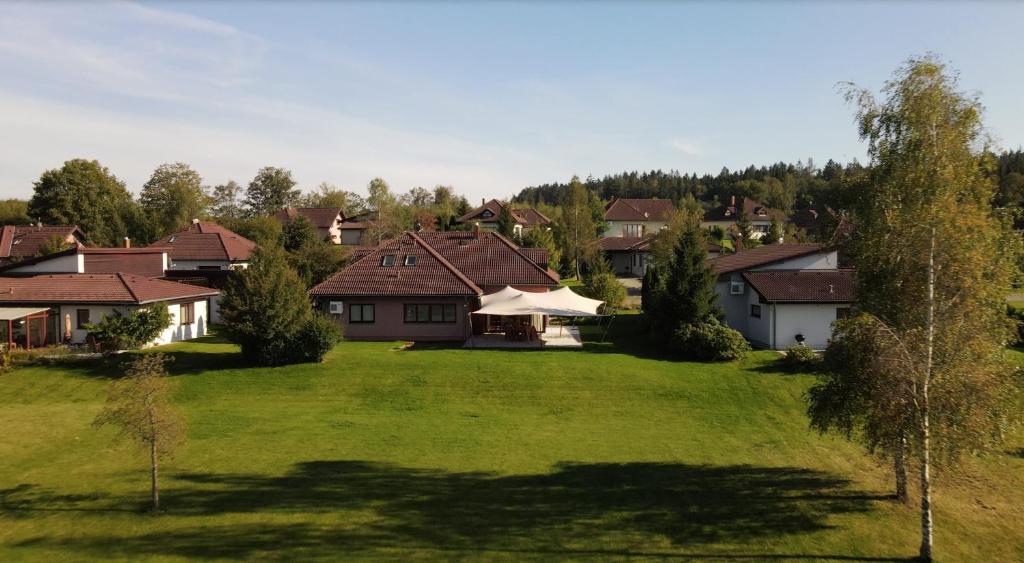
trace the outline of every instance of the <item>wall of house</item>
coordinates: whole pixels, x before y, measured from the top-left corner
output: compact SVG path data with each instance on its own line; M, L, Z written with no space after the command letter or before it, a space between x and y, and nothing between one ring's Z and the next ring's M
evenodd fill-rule
M207 309L207 301L203 299L194 302L194 322L186 325L179 324L180 304L168 304L168 308L172 318L171 326L163 331L160 336L151 345L157 345L186 340L205 336L208 330L209 320Z
M210 267L216 267L220 269L228 269L247 268L248 262L233 262L218 260L173 260L169 265L168 269L177 270L193 270L204 269Z
M340 244L345 245L357 245L361 244L362 235L364 231L361 229L345 229L340 231Z
M751 271L768 270L830 270L838 268L838 255L837 251L827 251L798 257L780 262L750 269Z
M179 325L180 304L167 304L172 320L171 326L163 331L160 335L151 345L165 344L204 336L208 330L207 304L204 298L195 302L194 314L195 322L187 325ZM61 305L56 308L60 317L58 327L62 334L65 326L65 316L70 316L72 343L77 344L85 343L87 336L87 331L77 327L77 310L86 308L89 312L89 321L93 323L98 322L104 317L118 313L125 315L138 308L137 306L85 305Z
M641 278L645 273L647 262L649 258L649 254L644 252L611 252L605 254L609 257L613 271L616 275L634 275Z
M772 328L776 312L774 305L766 303L760 303L760 297L757 292L746 286L745 290L744 327L740 332L756 347L772 347ZM754 305L759 305L761 309L760 318L753 316L751 312Z
M338 301L344 303L344 314L330 316L342 323L345 338L353 340L400 340L423 341L453 341L464 340L470 336L469 309L469 299L448 297L428 298L423 297L393 298L374 297L368 298L351 297L347 298L323 298L318 300L318 308L325 313L329 313L329 302ZM456 304L456 317L454 323L405 323L404 318L404 304ZM374 304L374 323L349 323L350 308L351 304Z
M84 272L84 255L78 254L61 256L46 260L39 263L20 266L7 271L10 273L79 273Z
M774 349L784 349L796 343L795 334L802 334L805 338L805 345L816 350L821 350L825 348L832 335L832 323L837 319L837 309L849 307L849 304L831 304L779 304L775 305L776 312Z
M733 296L730 292L730 281L743 281L737 273L719 279L715 286L715 290L719 298L719 303L724 311L726 324L732 328L745 334L747 321L748 301L750 292L756 294L744 283L743 294Z
M624 236L624 229L625 225L639 224L644 226L644 231L643 235L648 235L655 234L667 225L664 221L614 221L610 220L606 222L606 229L602 236L611 237L620 237Z

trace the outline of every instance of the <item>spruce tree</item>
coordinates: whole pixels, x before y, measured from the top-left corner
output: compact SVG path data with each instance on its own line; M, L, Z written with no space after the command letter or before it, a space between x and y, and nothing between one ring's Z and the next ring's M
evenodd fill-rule
M683 324L704 322L713 317L720 317L721 313L714 287L716 282L716 276L706 263L707 251L705 239L697 217L693 216L681 227L668 271L665 286L665 296L663 304L667 318L671 320L673 329Z
M507 238L512 239L516 237L516 220L512 213L510 204L504 204L506 205L501 205L497 221L497 229L499 233Z

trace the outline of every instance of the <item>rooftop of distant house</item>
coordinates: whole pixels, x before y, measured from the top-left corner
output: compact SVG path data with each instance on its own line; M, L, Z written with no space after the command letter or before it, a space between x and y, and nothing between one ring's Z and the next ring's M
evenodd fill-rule
M58 236L66 243L78 246L84 244L85 234L75 225L49 225L37 224L35 225L4 225L0 231L0 260L19 260L36 256L51 239Z
M153 247L169 247L169 258L173 261L217 261L240 262L248 261L256 247L254 242L216 223L195 220L187 228L164 237L151 245Z
M274 218L283 223L294 220L298 217L302 217L308 220L322 235L332 228L339 227L345 218L343 209L334 207L287 207L280 210L274 214Z
M486 288L502 287L506 285L552 287L559 284L558 275L546 267L547 253L540 249L521 248L498 233L490 232L414 232L410 231L359 254L355 261L311 290L311 295L330 296L480 296Z
M789 243L764 245L730 254L721 255L708 260L709 266L719 275L727 273L736 272L780 262L803 256L821 252L826 248L823 244L809 243Z
M731 196L727 204L720 205L706 212L704 216L704 221L718 221L735 222L745 213L751 221L768 221L774 218L779 221L786 221L786 214L779 210L768 207L758 201L748 197L741 197Z
M850 269L837 269L833 270L770 270L747 272L742 274L747 283L767 302L784 303L812 302L817 303L829 302L842 303L849 303L854 301L856 284L854 271Z
M12 275L0 277L0 303L8 304L19 303L59 304L64 303L77 303L127 305L138 305L162 301L170 301L184 299L195 299L216 295L216 290L126 273L96 274L73 273L65 274Z
M478 207L458 218L456 222L464 224L474 221L497 222L502 208L509 204L504 203L496 199L484 202ZM510 211L516 223L526 228L547 225L552 221L546 216L533 208L511 208Z
M613 198L605 207L605 221L666 221L674 210L675 207L671 200L655 198L643 199Z

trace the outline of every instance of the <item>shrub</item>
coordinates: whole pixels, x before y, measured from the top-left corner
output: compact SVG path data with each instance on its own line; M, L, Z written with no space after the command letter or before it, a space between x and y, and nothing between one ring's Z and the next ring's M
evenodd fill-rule
M290 360L294 363L318 363L322 361L324 356L342 339L342 330L339 324L324 314L314 314L308 323L291 339L289 347Z
M89 323L84 326L98 343L102 351L107 352L139 348L152 341L171 324L171 316L165 304L157 304L137 309L125 315L117 311L112 315L105 316L99 323Z
M621 306L626 296L626 289L617 279L611 269L610 265L603 259L598 259L585 278L585 286L584 291L587 296L604 302L603 309L604 314L611 314Z
M729 361L738 359L745 353L750 350L750 346L740 333L724 325L719 321L712 317L703 322L680 325L673 335L672 342L672 349L677 355L689 359L703 361Z
M821 360L819 356L810 348L806 346L795 344L787 348L783 359L783 363L787 369L794 371L815 371L820 364Z

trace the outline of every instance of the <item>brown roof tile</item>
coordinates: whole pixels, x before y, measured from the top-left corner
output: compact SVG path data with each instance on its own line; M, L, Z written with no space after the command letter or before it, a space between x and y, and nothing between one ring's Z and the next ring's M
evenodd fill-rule
M456 220L457 223L467 223L471 221L478 220L489 222L496 222L500 214L501 210L506 204L496 199L492 199L479 207L475 208ZM517 224L527 228L531 228L537 226L550 224L552 220L535 209L529 208L511 209L513 217ZM481 215L488 211L491 215L484 217Z
M722 274L740 271L806 255L821 252L825 247L820 244L809 244L785 244L763 245L749 250L745 250L732 254L723 255L707 260L710 267L718 274Z
M651 237L603 237L597 241L598 247L604 252L641 251L648 250L650 246Z
M79 246L83 245L84 235L77 226L69 225L5 225L0 232L0 259L20 259L29 258L38 254L43 245L56 235Z
M312 295L410 296L415 295L480 295L484 286L525 285L555 286L558 282L557 275L530 258L528 254L497 233L445 232L407 232L368 251L348 266L311 290ZM394 256L394 266L383 266L384 256ZM415 256L415 265L404 266L406 256Z
M218 294L214 290L124 273L110 274L46 274L0 277L0 303L36 303L47 304L70 303L138 304L170 300L211 296Z
M786 221L786 216L784 212L770 208L755 200L747 197L740 198L738 206L735 202L737 198L733 197L729 204L722 205L705 213L704 218L705 221L736 221L739 217L741 213L746 213L751 220L769 220L773 217L782 222Z
M645 199L614 198L605 206L605 221L641 221L666 220L675 208L671 200L655 198Z
M806 302L829 303L849 303L854 301L855 293L855 274L853 270L772 270L749 272L744 272L743 277L752 288L768 302Z
M149 246L154 247L168 247L170 260L248 261L256 247L255 243L230 230L212 222L195 222L186 229L175 233L160 240Z

